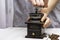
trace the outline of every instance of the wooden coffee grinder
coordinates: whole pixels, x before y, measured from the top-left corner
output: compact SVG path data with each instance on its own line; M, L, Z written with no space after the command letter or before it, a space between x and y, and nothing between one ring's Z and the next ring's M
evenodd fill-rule
M35 11L36 9L35 13L30 13L29 16L30 14L30 19L26 22L25 22L27 25L27 35L24 37L29 38L38 38L42 39L42 38L46 37L46 34L42 32L44 22L41 21L41 17L42 18L44 14L40 12L38 12L38 9L41 7L35 7Z

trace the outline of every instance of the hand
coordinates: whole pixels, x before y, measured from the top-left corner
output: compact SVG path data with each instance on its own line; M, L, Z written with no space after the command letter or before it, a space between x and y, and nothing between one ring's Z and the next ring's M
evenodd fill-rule
M43 26L44 28L48 28L46 27L50 26L51 22L50 18L46 17L46 20ZM42 19L43 19L43 18L42 17Z
M48 7L48 0L29 0L31 1L33 5L37 6L41 6Z
M51 23L51 22L50 18L46 17L48 16L47 10L48 12L48 8L42 8L42 10L40 12L44 14L44 15L41 20L42 22L46 19L45 23L44 23L43 27L48 27Z
M47 27L51 24L51 20L47 17L49 15L47 13L48 9L47 8L44 8L39 12L42 12L44 15L41 20L42 21L44 21L46 19L45 23L44 23L43 27ZM45 7L47 7L48 1L49 0L31 0L32 4L38 6L44 6L45 4Z
M29 0L31 1L33 5L42 6L44 6L44 1L42 0Z
M41 20L43 22L45 20L46 20L43 26L44 27L48 27L51 23L51 22L50 18L47 17L48 15L47 11L49 10L47 8L43 8L40 12L44 14L44 15Z

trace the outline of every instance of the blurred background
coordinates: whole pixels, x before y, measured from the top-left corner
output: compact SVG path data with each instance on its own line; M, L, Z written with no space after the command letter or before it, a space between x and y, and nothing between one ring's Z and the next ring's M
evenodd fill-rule
M0 0L0 28L12 27L13 25L13 19L14 11L13 4L13 0Z
M32 12L34 12L35 11L33 5L29 2L31 1L25 0L0 0L0 28L1 28L14 27L12 26L17 27L26 27L26 24L25 23L28 17L29 17L29 13Z

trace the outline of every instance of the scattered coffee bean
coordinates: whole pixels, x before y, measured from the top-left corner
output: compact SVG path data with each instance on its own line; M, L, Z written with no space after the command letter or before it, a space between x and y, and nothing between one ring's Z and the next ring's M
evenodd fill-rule
M49 38L52 40L60 40L58 39L59 35L53 34L48 36L50 37Z

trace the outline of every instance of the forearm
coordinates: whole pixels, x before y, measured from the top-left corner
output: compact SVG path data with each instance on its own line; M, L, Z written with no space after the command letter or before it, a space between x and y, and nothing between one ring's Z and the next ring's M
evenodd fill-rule
M47 9L47 13L48 13L54 9L59 0L49 0Z

